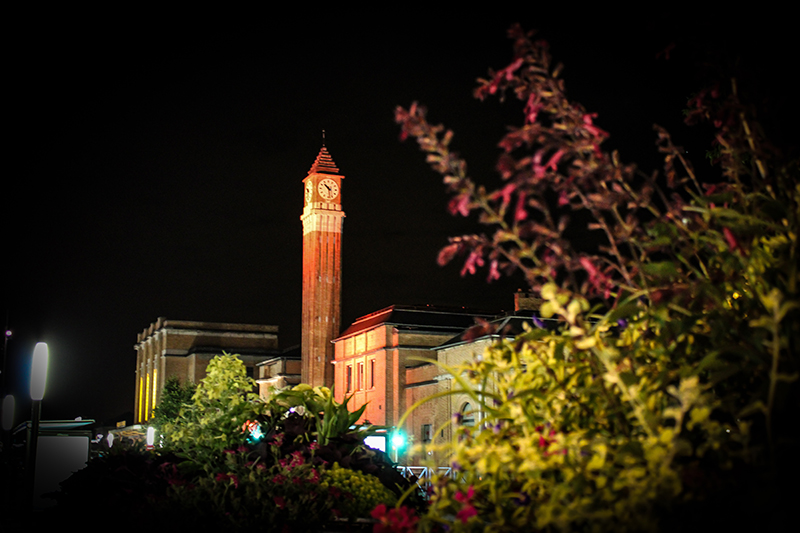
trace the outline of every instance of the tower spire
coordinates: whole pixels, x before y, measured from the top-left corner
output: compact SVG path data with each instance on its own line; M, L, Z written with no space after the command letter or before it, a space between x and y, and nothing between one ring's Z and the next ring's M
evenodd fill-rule
M326 174L338 174L339 170L328 151L324 143L324 129L323 131L323 144L318 155L317 156L315 161L307 174L323 173Z

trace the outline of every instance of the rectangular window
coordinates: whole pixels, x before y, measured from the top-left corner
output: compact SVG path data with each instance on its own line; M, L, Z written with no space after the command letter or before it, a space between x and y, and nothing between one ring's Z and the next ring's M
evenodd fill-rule
M374 388L375 386L375 359L371 359L369 362L370 366L369 370L370 388Z
M346 391L349 392L352 390L352 365L348 365L346 368Z
M432 424L422 424L422 433L421 435L423 443L430 443L432 439Z
M364 364L365 363L358 363L357 370L357 390L361 390L365 388Z

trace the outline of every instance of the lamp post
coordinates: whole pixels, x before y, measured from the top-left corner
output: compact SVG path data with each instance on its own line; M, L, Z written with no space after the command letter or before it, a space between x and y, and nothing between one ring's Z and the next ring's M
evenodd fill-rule
M41 404L44 394L46 382L48 361L49 356L47 343L42 342L38 342L34 349L31 371L30 392L32 403L32 410L31 417L32 421L30 437L28 445L28 459L27 464L30 502L33 503L35 477L36 459L41 411Z

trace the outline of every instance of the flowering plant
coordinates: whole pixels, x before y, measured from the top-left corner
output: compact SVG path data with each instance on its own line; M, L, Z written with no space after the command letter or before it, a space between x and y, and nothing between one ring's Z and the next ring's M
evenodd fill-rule
M691 98L686 121L711 120L715 127L713 157L723 173L704 182L666 131L656 126L658 149L665 157L665 177L644 174L601 148L608 134L596 125L596 115L567 99L559 65L553 65L547 44L514 26L509 33L514 43L514 61L479 83L477 98L511 93L523 103L523 124L503 136L497 168L504 183L493 192L471 180L464 160L450 150L453 133L428 122L422 106L396 109L403 136L415 137L453 196L449 208L457 216L476 212L491 234L456 237L439 253L440 264L465 255L462 276L486 266L489 280L518 270L542 299L540 316L558 320L558 329L543 329L537 316L523 335L492 345L479 359L448 369L456 383L451 394L469 394L481 426L457 428L453 441L434 446L451 453L457 478L439 478L434 484L430 511L420 520L420 530L480 531L557 530L648 530L701 519L699 501L721 521L731 500L747 506L755 490L768 495L769 504L753 516L768 517L780 506L782 474L790 478L798 439L788 417L798 409L800 314L797 235L800 228L800 190L797 161L785 163L769 145L748 108L740 102L735 80L727 91L718 85ZM602 244L594 249L581 249L567 237L579 224Z

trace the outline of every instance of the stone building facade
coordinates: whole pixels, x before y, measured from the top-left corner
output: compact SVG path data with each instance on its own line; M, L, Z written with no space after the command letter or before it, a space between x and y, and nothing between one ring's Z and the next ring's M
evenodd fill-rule
M205 369L211 358L224 352L239 354L258 385L261 396L266 398L271 391L303 383L333 387L336 400L342 402L346 396L352 396L348 407L352 410L367 405L361 421L390 427L397 426L407 409L424 399L439 394L438 398L423 403L408 416L403 427L413 442L424 443L448 440L452 437L450 421L457 412L463 424L480 426L482 415L474 399L465 394L442 394L454 389L454 380L441 366L453 366L481 356L486 347L500 337L519 334L525 321L531 322L531 313L522 310L537 308L539 302L529 294L520 292L514 295L515 309L520 313L504 317L456 308L419 307L394 305L359 318L340 333L342 260L341 253L344 214L341 191L343 178L324 144L303 182L303 268L301 345L285 352L278 351L277 326L208 323L159 319L139 335L135 348L137 353L135 410L137 422L144 422L150 417L166 378L172 376L195 384L205 376ZM479 320L490 323L490 327L476 335L474 330L465 334Z
M278 326L170 320L161 317L137 335L137 342L134 347L136 352L136 379L134 416L136 423L144 423L151 418L153 410L157 404L166 379L174 376L184 383L198 383L206 374L206 367L212 358L223 353L238 354L247 368L249 377L257 378L257 364L278 357Z
M458 412L461 425L479 426L483 417L477 402L466 393L446 394L456 388L455 381L445 369L479 358L487 347L501 338L515 336L524 330L524 323L532 324L531 312L519 309L515 314L499 317L487 314L427 307L392 306L358 319L334 341L335 351L335 399L341 403L347 395L351 398L348 406L352 411L367 404L361 421L392 427L398 426L401 418L412 406L421 402L406 418L402 428L412 443L437 443L449 441L453 437L451 419ZM409 464L416 464L423 457L405 457ZM479 329L471 329L479 319L485 322ZM446 466L446 458L433 457L438 462ZM441 395L428 401L433 395Z

